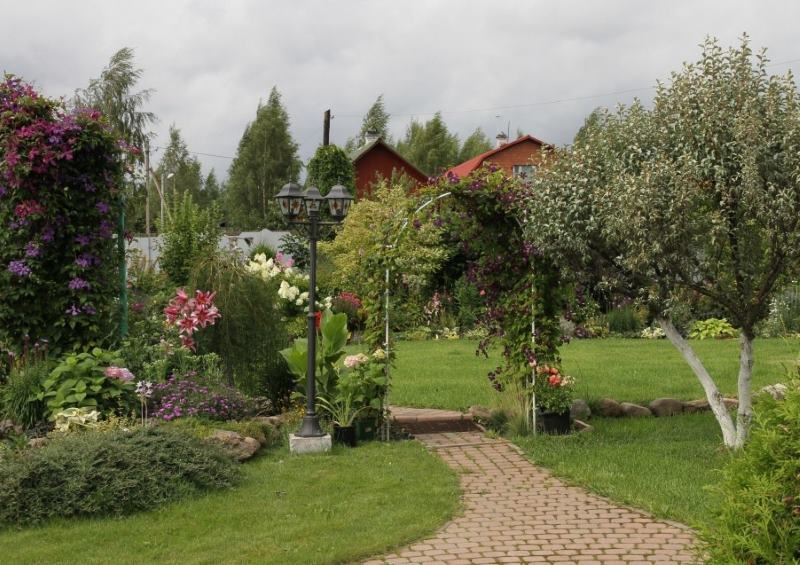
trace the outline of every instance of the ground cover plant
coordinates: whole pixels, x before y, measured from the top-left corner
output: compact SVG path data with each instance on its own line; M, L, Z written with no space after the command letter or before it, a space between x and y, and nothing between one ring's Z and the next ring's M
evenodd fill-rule
M161 428L151 429L139 428L133 431L92 432L78 433L52 440L44 446L0 458L0 528L40 523L56 518L100 516L117 516L150 509L157 505L205 490L232 487L237 481L240 466L219 448L208 445L190 436Z
M440 460L415 442L367 443L357 449L337 448L329 455L290 456L284 446L243 465L243 478L236 489L183 500L150 512L119 519L53 522L41 528L0 532L0 553L6 561L22 564L49 563L99 563L136 564L144 562L175 563L219 563L223 562L293 564L349 562L384 552L435 531L452 516L458 507L458 485L454 473Z

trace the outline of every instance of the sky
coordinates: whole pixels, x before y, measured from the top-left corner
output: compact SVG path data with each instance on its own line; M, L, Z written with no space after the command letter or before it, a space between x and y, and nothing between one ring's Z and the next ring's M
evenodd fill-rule
M307 162L321 142L324 110L332 109L331 142L342 145L359 130L362 117L378 96L383 93L393 138L401 138L412 119L424 121L440 110L449 129L463 139L480 126L493 140L497 133L510 129L512 139L518 130L553 144L568 144L593 108L650 99L657 80L665 80L685 62L699 59L701 43L708 34L717 37L723 46L736 45L744 32L750 35L753 48L767 47L774 74L800 68L800 44L797 40L800 1L676 0L658 2L635 0L505 0L307 1L91 0L0 0L0 70L21 76L51 97L68 97L99 75L113 53L123 46L134 47L137 66L144 70L140 87L154 89L148 108L159 117L152 146L163 146L169 126L174 123L207 172L212 168L224 179L242 133L273 86L280 90L303 161Z

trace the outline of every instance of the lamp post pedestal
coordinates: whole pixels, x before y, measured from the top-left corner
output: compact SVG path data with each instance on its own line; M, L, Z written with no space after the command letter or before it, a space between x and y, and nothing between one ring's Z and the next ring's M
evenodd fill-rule
M331 435L327 434L320 436L302 436L295 434L290 434L289 438L290 450L291 453L299 454L322 453L330 451L332 443Z

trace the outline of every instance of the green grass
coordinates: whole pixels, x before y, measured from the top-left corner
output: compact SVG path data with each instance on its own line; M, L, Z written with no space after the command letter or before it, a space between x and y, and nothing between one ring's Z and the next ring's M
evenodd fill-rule
M716 481L716 471L727 456L721 448L721 436L718 425L710 413L664 418L636 419L592 419L595 431L565 436L516 437L512 440L522 448L532 461L553 470L554 474L621 503L645 509L657 516L673 519L692 525L706 522L716 503L716 497L707 488Z
M415 442L372 443L353 449L338 448L328 455L291 456L283 447L246 464L244 484L232 490L183 501L150 512L121 519L91 520L54 523L40 528L0 532L0 562L22 564L114 563L119 564L157 563L331 563L351 561L385 551L437 530L458 508L458 482L446 465Z
M687 400L704 397L701 386L681 356L667 340L604 339L600 340L576 340L560 349L565 371L577 379L576 395L591 400L609 396L625 402L647 402L659 397L674 397ZM501 360L496 352L488 359L474 356L476 342L461 340L440 340L436 341L402 342L397 343L397 366L393 372L390 402L396 405L464 410L474 404L491 405L495 394L486 377L487 372L499 365ZM784 379L786 367L795 361L800 351L800 339L756 339L755 347L754 389ZM738 366L738 340L692 340L692 344L725 395L735 395Z

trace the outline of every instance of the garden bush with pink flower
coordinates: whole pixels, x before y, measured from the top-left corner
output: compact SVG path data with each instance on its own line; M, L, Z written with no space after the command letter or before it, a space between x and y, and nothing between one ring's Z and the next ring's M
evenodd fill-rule
M122 147L98 112L82 110L68 112L61 102L45 98L20 79L7 75L0 85L0 289L0 341L13 349L20 350L22 337L27 335L34 340L48 339L52 351L99 345L113 325L117 263L113 236L119 204L119 188L123 178Z

